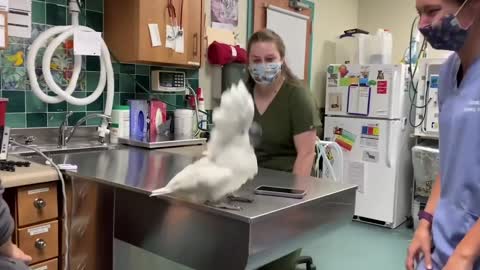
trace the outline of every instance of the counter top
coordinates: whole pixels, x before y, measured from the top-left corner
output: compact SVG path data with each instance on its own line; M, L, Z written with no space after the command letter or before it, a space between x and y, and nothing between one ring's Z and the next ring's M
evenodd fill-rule
M147 150L140 148L128 147L120 149L105 151L97 151L81 153L56 155L52 157L55 162L73 164L78 165L78 171L68 173L71 175L91 179L98 182L119 188L136 192L149 196L152 191L164 187L179 171L199 158L198 153L188 155L172 154L162 150ZM264 169L260 169L256 178L244 186L240 192L245 195L254 198L255 203L251 204L245 203L241 204L243 211L232 211L207 207L200 205L195 206L248 222L261 217L261 216L292 207L336 193L351 189L355 189L355 185L334 183L311 177L296 177L291 174ZM293 199L254 195L253 190L260 185L274 185L299 188L307 190L307 195L302 199ZM162 199L174 199L169 197ZM197 147L197 151L202 149Z
M30 167L16 167L16 171L12 172L0 171L0 180L3 187L8 188L37 184L53 181L59 180L56 170L48 166L47 166L32 162ZM16 161L25 161L17 157L9 156L9 160Z

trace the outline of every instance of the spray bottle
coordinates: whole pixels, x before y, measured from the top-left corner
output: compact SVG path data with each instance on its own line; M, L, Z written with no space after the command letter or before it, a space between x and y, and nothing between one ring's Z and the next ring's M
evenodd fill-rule
M200 128L203 130L207 130L208 124L207 126L208 120L208 118L206 114L202 112L206 112L205 107L205 102L204 98L202 94L202 90L203 89L199 88L197 90L198 103L199 119L201 121L200 124Z

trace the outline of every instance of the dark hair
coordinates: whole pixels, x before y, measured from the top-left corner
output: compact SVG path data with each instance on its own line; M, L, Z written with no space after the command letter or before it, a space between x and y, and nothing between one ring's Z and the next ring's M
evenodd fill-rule
M281 37L272 30L265 29L254 33L250 38L247 45L247 53L250 54L252 45L259 42L271 42L275 44L280 55L283 60L285 58L286 48L284 43ZM302 85L300 81L293 73L285 62L282 66L282 73L285 78L285 82L298 85ZM248 71L248 61L247 64L247 73L248 75L247 86L252 89L255 85L255 82Z

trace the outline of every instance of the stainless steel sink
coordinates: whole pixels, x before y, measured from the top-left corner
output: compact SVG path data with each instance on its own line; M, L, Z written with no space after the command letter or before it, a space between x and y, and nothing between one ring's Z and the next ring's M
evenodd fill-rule
M111 144L101 144L97 142L93 142L89 143L79 143L67 145L66 147L59 148L58 145L40 145L38 146L32 145L45 154L49 157L55 155L88 152L103 151L117 149L122 147L121 145ZM45 159L37 153L32 150L25 148L17 146L12 146L8 154L22 157L20 158L43 163Z

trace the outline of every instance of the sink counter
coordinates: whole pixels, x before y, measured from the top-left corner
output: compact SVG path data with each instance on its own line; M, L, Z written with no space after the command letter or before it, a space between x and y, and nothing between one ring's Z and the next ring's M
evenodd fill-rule
M107 151L93 151L82 153L54 155L53 160L57 163L75 164L79 169L75 172L68 172L69 175L93 180L97 182L125 190L137 192L148 197L153 190L164 187L168 182L172 178L185 167L199 158L194 155L183 155L169 153L161 150L155 151L144 150L140 148L129 147ZM250 197L254 196L255 204L242 204L243 211L226 210L208 207L201 205L191 204L191 207L199 208L207 211L211 211L247 222L253 222L257 218L303 204L341 192L355 189L355 186L324 181L311 177L296 177L290 174L261 168L256 178L244 186L240 193ZM286 198L254 195L253 190L260 185L274 185L299 188L307 190L307 195L302 199L292 199ZM168 197L164 197L160 199L169 200L176 199Z
M54 168L36 163L31 163L30 167L17 167L15 172L0 171L0 183L4 188L8 188L24 186L43 183L53 181L59 180L58 174ZM9 156L9 160L16 161L24 161L23 159L16 157Z
M253 269L302 247L309 238L310 234L322 228L334 228L350 222L353 217L356 185L333 183L310 177L296 177L291 174L261 169L256 178L245 185L239 193L254 198L254 203L236 203L243 208L239 211L219 209L179 200L169 196L153 198L149 197L152 191L165 186L169 180L185 167L198 159L203 150L201 147L184 151L177 149L181 154L169 153L163 149L157 150L149 150L131 147L125 147L112 150L53 155L53 160L58 163L78 164L78 171L67 173L72 182L86 180L115 188L115 237L118 239L168 259L198 270L209 269ZM307 195L302 199L294 199L254 195L253 190L260 185L275 185L306 189Z

